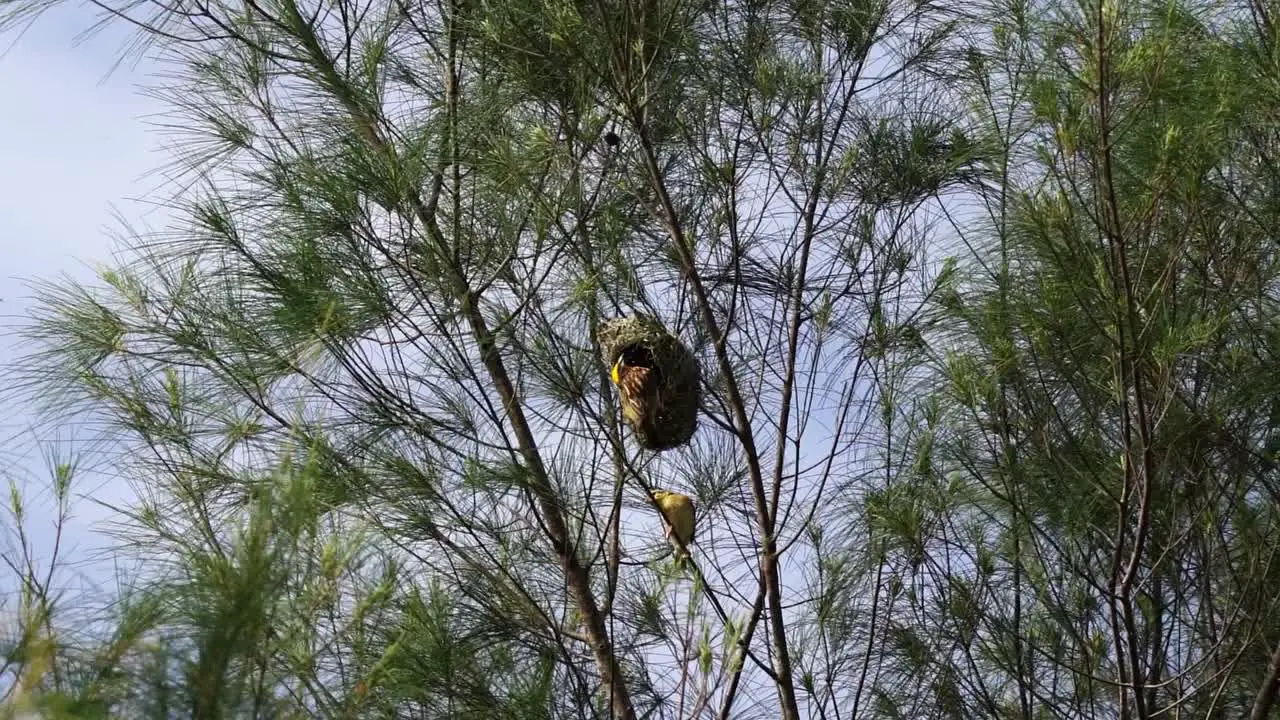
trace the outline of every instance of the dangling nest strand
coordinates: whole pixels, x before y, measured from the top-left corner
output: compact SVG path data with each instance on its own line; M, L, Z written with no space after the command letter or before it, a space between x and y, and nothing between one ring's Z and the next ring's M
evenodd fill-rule
M639 444L647 450L661 451L687 444L696 430L701 390L699 365L695 356L656 319L644 315L610 320L599 329L598 338L604 363L616 372L615 381L624 416Z

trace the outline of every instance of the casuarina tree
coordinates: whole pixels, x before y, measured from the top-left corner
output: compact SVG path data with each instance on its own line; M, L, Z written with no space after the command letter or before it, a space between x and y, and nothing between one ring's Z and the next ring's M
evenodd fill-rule
M170 228L133 235L97 284L44 283L37 311L21 325L29 353L9 371L10 398L41 408L43 428L92 428L88 445L138 497L118 512L116 556L139 564L119 596L81 598L73 616L21 552L4 556L26 580L4 674L8 706L78 716L517 718L1041 718L1270 717L1280 682L1280 618L1276 606L1276 311L1275 28L1266 3L935 3L898 0L539 0L147 2L104 0L101 19L136 27L139 51L168 70L149 88L171 107ZM683 404L697 403L696 429L653 427L664 415L623 418L608 328L635 321L679 346ZM667 490L694 500L696 536L673 554L653 492ZM624 358L644 408L660 404L643 383L672 372L634 347ZM56 3L20 0L0 10L11 29ZM59 502L71 503L71 464L58 466ZM15 534L32 522L14 492Z

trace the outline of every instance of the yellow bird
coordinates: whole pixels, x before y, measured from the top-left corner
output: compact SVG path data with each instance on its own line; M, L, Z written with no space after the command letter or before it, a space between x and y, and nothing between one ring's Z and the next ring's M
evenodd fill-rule
M688 556L687 547L693 543L696 529L694 503L687 495L663 490L655 490L652 497L662 511L664 522L664 535L670 540L673 534L678 542L674 544L676 561L681 561ZM686 548L681 548L680 543Z
M631 346L624 349L611 369L611 379L618 388L624 418L634 427L650 427L656 416L658 402L657 395L657 373L655 369L651 352L642 346Z

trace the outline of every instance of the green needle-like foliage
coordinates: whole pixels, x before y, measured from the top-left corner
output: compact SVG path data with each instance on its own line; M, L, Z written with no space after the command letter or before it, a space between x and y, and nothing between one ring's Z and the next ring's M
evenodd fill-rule
M46 279L19 331L23 356L4 372L4 402L32 415L37 441L57 450L47 498L12 469L0 557L13 582L0 587L0 717L277 718L815 718L1271 718L1280 710L1280 609L1276 608L1280 318L1277 13L1267 2L784 0L258 1L165 5L103 0L103 20L133 26L175 139L163 232L135 233L93 283ZM608 369L616 318L653 317L682 366L681 424L655 453L627 430ZM108 509L118 589L75 585L61 536L79 496L108 481L132 489L130 501ZM688 493L699 511L689 573L675 570L648 489ZM0 6L0 29L17 28L57 1L17 0ZM56 531L47 550L32 532L40 525Z

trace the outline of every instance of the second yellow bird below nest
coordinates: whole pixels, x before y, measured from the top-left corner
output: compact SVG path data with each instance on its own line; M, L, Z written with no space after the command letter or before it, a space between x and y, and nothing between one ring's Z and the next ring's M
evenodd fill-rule
M687 496L679 493L662 490L655 490L652 497L661 509L664 516L666 529L664 534L670 539L674 533L675 538L687 548L694 540L696 530L694 502ZM677 543L675 553L678 560L688 556L687 549L682 551Z

